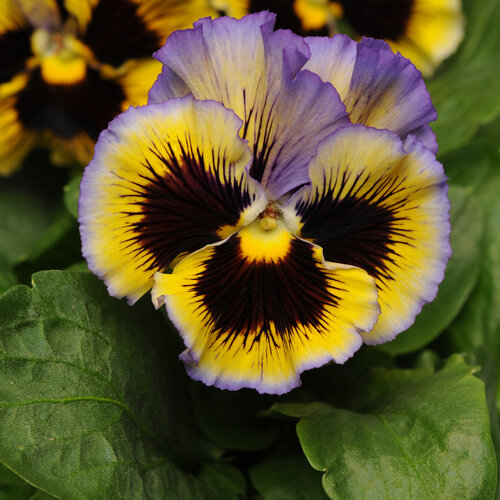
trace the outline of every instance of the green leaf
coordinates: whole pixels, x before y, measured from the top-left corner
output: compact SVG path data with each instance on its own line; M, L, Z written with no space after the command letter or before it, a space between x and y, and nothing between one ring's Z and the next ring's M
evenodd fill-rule
M50 223L51 209L42 195L32 188L24 188L11 180L0 183L0 293L18 282L12 269L15 263L21 258L29 253Z
M29 500L36 489L34 487L24 481L18 476L2 465L0 465L0 500Z
M500 231L500 200L493 205L490 211L484 239L482 243L481 270L479 281L466 306L457 319L450 327L447 335L447 339L453 349L471 352L483 368L479 375L485 381L488 405L491 417L492 436L496 449L500 475L500 437L498 392L500 387ZM499 490L496 498L500 498Z
M442 157L442 161L449 179L450 184L462 187L466 189L469 196L473 196L488 210L491 206L498 198L498 194L500 187L500 153L498 144L493 144L484 140L476 140L461 148L449 153Z
M194 478L178 468L192 468L207 451L194 424L187 394L186 376L177 356L179 350L177 340L171 335L161 314L153 310L150 303L142 302L132 308L108 295L102 283L89 273L50 271L33 275L33 288L18 285L0 296L0 435L0 460L31 483L64 500L91 499L236 498L234 482L220 472L215 484L208 484L204 477ZM215 494L216 485L233 485Z
M433 127L436 133L441 155L465 143L476 131L479 125L493 120L500 111L500 65L498 57L498 48L500 44L500 0L463 0L463 6L466 18L466 29L465 38L458 52L427 85L438 113L438 118Z
M51 223L39 237L36 243L28 254L20 258L14 269L20 283L28 283L32 274L40 270L65 268L73 264L82 260L80 239L77 224L73 216L69 214L65 207L61 204L54 212Z
M37 489L28 483L1 464L0 465L0 500L46 500L55 499L47 493Z
M197 383L192 383L193 408L199 425L209 439L221 447L232 450L249 451L256 451L270 447L276 440L278 436L278 429L274 422L255 417L259 411L269 406L270 398L258 394L254 391L249 390L231 391L223 391Z
M57 208L62 192L62 186L66 181L67 172L63 170L50 168L39 155L33 154L29 158L22 171L0 182L0 293L21 280L13 268L20 262L26 261L36 249L39 243L51 226L58 215Z
M74 218L78 218L78 203L80 190L80 186L82 175L78 175L69 182L64 188L64 202L66 207L69 212Z
M207 494L206 496L215 500L234 499L240 498L246 494L246 480L242 473L234 467L227 464L214 463L204 464L200 471L199 478Z
M249 472L252 482L257 490L262 496L264 500L319 500L328 498L323 489L321 483L321 474L313 469L302 456L291 456L293 457L279 458L264 461L250 468Z
M362 413L334 408L320 409L302 418L297 425L297 432L306 457L315 469L324 471L323 486L329 497L341 499L462 498L492 498L496 483L496 466L490 431L483 384L473 373L460 356L455 355L448 361L443 369L427 376L419 369L412 378L410 370L405 376L405 381L401 383L402 370L391 370L384 374L385 382L373 382L386 388L376 400L369 400Z
M451 322L458 314L473 289L478 277L480 263L479 254L479 243L482 233L484 214L481 205L471 196L465 188L451 186L449 192L451 204L451 234L450 238L453 254L448 263L444 279L439 288L437 296L433 302L425 305L415 321L414 325L400 334L392 341L379 347L381 349L393 355L398 355L413 352L423 347L436 338Z
M12 265L5 256L0 254L0 294L9 288L17 283L17 279L12 269Z

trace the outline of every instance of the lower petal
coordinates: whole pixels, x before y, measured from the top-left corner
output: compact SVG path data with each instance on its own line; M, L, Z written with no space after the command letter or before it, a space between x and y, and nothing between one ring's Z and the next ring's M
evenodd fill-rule
M432 300L435 296L450 254L449 237L450 229L446 179L442 167L422 144L411 136L404 146L394 133L356 125L340 130L321 144L310 166L311 185L296 193L284 209L285 219L301 236L323 247L326 260L360 267L374 277L378 288L381 314L373 331L362 335L366 343L375 344L389 340L412 324L423 304Z
M182 356L190 376L209 385L232 390L244 387L255 388L258 392L282 394L301 384L299 374L304 370L320 366L332 360L343 364L363 343L359 333L369 331L373 325L379 312L373 280L362 269L324 263L321 249L291 235L281 222L272 231L262 231L256 221L221 243L209 246L187 257L176 266L172 274L156 274L152 295L156 306L165 304L170 318L178 328L188 349Z

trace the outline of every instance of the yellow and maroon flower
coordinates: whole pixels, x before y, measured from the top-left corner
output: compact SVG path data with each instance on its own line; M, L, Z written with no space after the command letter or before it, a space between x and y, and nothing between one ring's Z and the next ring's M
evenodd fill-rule
M113 120L99 138L94 158L85 171L81 186L79 218L83 249L89 268L106 282L110 294L134 302L150 289L156 306L164 305L188 348L181 356L192 378L226 389L253 387L260 392L283 393L300 384L299 373L332 360L342 364L364 343L373 344L387 341L412 324L422 305L434 298L450 253L447 188L442 166L435 160L436 143L427 123L436 116L420 74L409 61L392 53L384 42L367 39L358 44L342 35L331 38L301 38L286 30L273 31L274 15L264 12L241 18L201 19L190 29L173 33L155 56L164 64L145 107L131 108Z
M424 75L430 75L442 61L453 53L457 48L463 37L464 29L464 21L461 8L461 0L337 0L343 11L344 18L360 36L364 36L383 39L387 41L393 50L408 58L421 70Z
M385 40L391 47L394 52L400 52L403 56L409 58L426 76L431 75L441 62L456 50L463 37L464 23L461 7L461 0L247 0L247 10L251 12L268 9L278 14L277 20L279 28L288 28L301 35L322 35L333 34L338 30L337 21L342 20L349 33L353 36L377 38Z
M7 175L19 167L23 158L34 145L43 143L52 149L54 163L65 163L75 161L86 163L91 159L95 140L111 119L132 104L137 105L146 103L148 91L162 66L150 56L161 47L168 35L174 30L190 26L194 20L204 15L216 15L206 0L84 0L3 0L0 4L0 124L2 131L0 138L0 174ZM234 7L234 15L241 15L241 11Z

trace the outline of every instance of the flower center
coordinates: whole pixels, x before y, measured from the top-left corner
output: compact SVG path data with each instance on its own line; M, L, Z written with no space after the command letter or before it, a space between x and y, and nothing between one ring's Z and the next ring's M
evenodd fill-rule
M44 29L38 29L34 31L31 40L31 44L34 55L35 64L41 66L41 73L44 80L48 83L56 85L68 85L76 83L83 80L86 75L87 60L91 59L91 51L83 44L71 33L51 32Z
M259 221L259 228L264 231L271 231L277 227L277 219L282 215L282 211L278 204L274 202L269 202L264 210L260 213L258 217Z

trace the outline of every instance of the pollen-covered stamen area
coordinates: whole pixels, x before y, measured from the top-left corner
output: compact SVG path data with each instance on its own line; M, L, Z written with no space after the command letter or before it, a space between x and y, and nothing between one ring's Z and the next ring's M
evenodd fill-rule
M122 199L129 205L129 209L120 213L124 220L126 229L122 236L121 245L137 257L141 267L145 266L149 270L166 269L175 257L182 253L197 250L208 244L216 242L235 231L242 212L252 203L253 199L243 178L230 177L225 158L213 152L212 157L207 159L195 148L179 143L175 152L172 143L158 145L153 141L151 146L152 160L143 159L143 169L137 180L118 179L118 183L123 187Z
M250 227L231 237L227 243L216 247L202 274L198 278L193 288L198 308L202 311L208 326L213 333L210 340L212 344L227 347L237 338L243 342L243 347L250 350L253 344L265 339L267 345L291 348L299 332L307 338L307 328L321 328L326 326L325 307L336 307L338 299L332 292L336 286L328 278L326 270L319 266L314 254L315 247L289 235L285 237L282 227L269 232L262 231L255 226ZM258 242L258 231L264 233L259 246L250 246Z
M39 66L43 80L48 84L59 85L72 85L84 80L87 72L87 63L92 60L92 54L90 50L70 32L53 32L43 29L36 29L31 36L31 45L34 56L30 62L31 65Z
M360 332L371 330L379 311L374 280L360 268L325 263L321 248L292 235L280 218L275 229L260 229L258 219L218 244L208 246L186 257L168 274L156 273L152 296L157 305L165 304L170 317L180 332L188 349L183 358L191 377L222 388L254 387L260 392L283 393L300 384L298 374L307 369L321 365L333 359L337 362L345 362L361 345Z
M415 0L341 0L340 2L343 7L345 19L360 35L391 40L395 41L404 35L409 20L412 13L413 4Z
M264 210L260 213L258 217L259 221L259 227L261 230L268 231L275 229L277 226L277 219L281 216L282 212L281 208L274 202L269 202Z

